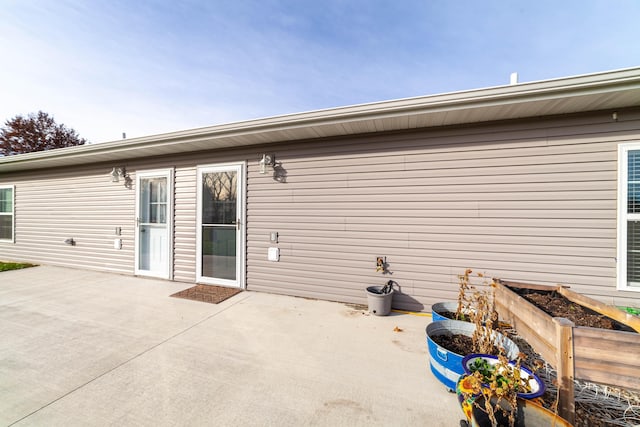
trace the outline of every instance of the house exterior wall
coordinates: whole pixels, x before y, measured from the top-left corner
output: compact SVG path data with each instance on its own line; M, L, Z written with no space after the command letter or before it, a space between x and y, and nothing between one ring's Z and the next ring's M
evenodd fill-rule
M113 246L115 237L120 237L126 242L133 242L133 222L135 218L135 201L134 192L125 188L120 184L111 183L109 174L111 168L103 170L94 166L60 170L35 171L7 176L0 173L0 181L15 182L15 243L0 244L0 259L6 259L102 270L120 273L133 273L133 244L125 244L121 250L115 250ZM74 238L76 245L72 246L64 243L69 238ZM121 237L115 235L115 227L122 227Z
M616 291L616 200L618 143L640 141L640 110L618 111L618 121L612 121L610 112L459 127L274 144L240 149L133 160L124 164L134 183L137 170L174 168L174 281L195 282L196 250L196 182L198 166L247 161L247 226L246 283L251 290L366 304L364 288L394 280L403 292L393 303L399 308L428 311L432 303L457 297L457 277L466 267L508 280L562 284L610 304L640 306L640 293ZM16 243L0 245L0 259L20 260L134 274L135 190L109 180L110 169L121 164L98 164L79 167L0 175L0 184L16 184ZM260 174L258 162L264 152L276 154L278 180L271 174ZM386 256L390 274L384 276L375 271L375 256ZM267 262L267 250L271 245L280 247L280 262ZM115 227L122 227L123 249L114 249ZM279 232L279 243L269 243L269 232ZM73 237L77 246L65 245L63 240Z
M611 112L406 133L370 135L358 138L326 140L310 144L280 145L272 150L286 171L286 185L250 171L248 201L248 284L250 289L363 303L365 287L394 279L408 296L393 299L403 308L428 310L433 302L456 299L458 275L468 268L508 280L569 285L574 289L610 304L639 306L639 293L616 291L616 226L617 144L640 139L640 113L636 111L618 112L619 121L613 122ZM278 231L281 262L272 264L266 260L269 231ZM391 275L384 277L375 271L375 256L386 256Z

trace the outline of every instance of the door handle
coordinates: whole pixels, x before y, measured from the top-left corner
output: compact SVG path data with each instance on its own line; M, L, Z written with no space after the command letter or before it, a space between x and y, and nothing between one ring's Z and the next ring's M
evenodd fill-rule
M236 221L236 229L239 231L240 230L240 226L241 222L239 218Z

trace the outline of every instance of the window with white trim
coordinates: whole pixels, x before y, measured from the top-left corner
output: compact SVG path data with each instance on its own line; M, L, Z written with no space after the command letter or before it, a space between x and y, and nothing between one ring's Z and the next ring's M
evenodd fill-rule
M619 151L618 212L618 290L640 291L640 143L624 144L619 146Z
M0 185L0 242L14 242L14 186Z

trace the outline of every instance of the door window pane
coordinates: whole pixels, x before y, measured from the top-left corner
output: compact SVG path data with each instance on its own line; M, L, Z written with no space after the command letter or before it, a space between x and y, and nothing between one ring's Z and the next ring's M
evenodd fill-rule
M237 173L234 171L203 173L202 178L202 224L235 224L237 216L236 212L237 198Z
M213 277L231 280L236 280L236 227L219 227L203 226L202 235L202 271L201 273L203 277Z
M145 178L141 179L141 213L141 222L153 224L165 224L167 211L167 182L166 178L161 177L159 178Z

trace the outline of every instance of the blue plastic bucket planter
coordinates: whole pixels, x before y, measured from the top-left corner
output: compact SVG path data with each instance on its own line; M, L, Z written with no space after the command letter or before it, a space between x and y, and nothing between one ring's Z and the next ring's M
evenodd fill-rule
M448 301L446 302L441 302L433 304L431 308L432 319L433 321L450 320L456 320L450 318L443 315L443 313L449 312L452 313L456 313L458 306L458 301Z
M434 342L432 337L442 335L464 335L472 338L475 328L475 324L467 322L452 320L443 320L430 323L426 328L427 342L429 353L430 368L433 375L451 391L455 391L457 382L460 376L465 373L462 363L464 356L450 351ZM507 356L510 360L515 359L519 353L519 349L515 343L508 338L498 332L494 332L494 342L496 345L504 348Z

